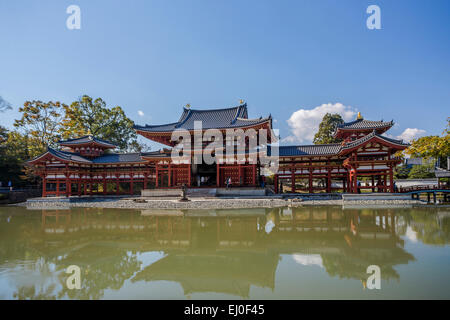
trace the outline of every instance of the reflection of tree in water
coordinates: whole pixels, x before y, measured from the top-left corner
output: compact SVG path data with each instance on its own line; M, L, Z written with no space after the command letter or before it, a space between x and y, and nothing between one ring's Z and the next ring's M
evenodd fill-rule
M376 265L380 267L381 271L381 277L386 280L393 279L400 279L399 275L394 267L400 264L406 264L415 258L413 256L399 248L392 250L396 252L379 252L380 256L375 256L375 250L371 252L372 257L365 259L354 255L342 255L322 254L322 259L324 268L330 276L338 276L339 278L358 279L365 280L368 276L366 270L369 265Z
M96 246L90 246L76 252L60 262L58 269L62 270L59 276L61 283L64 283L63 288L58 294L58 298L83 299L98 299L102 298L106 289L118 290L123 286L124 282L140 269L141 263L135 254L113 248L107 249ZM69 265L78 265L81 269L81 289L68 289L65 283L69 274L63 273ZM102 252L101 258L96 259L99 252Z
M57 286L53 284L43 288L35 288L38 286L34 285L28 286L24 286L19 288L18 291L13 294L14 299L23 300L56 300L57 297L54 293L56 287Z
M445 211L434 210L431 212L425 212L421 210L411 210L409 214L410 222L411 229L416 232L417 239L421 240L424 244L440 245L444 245L450 243L450 211L445 212Z
M251 286L274 288L279 256L285 254L317 254L321 256L323 266L330 276L351 279L367 279L366 267L372 264L380 266L382 279L400 279L394 267L414 260L413 256L404 250L401 235L405 234L407 226L413 228L422 242L433 244L448 243L448 218L437 219L437 214L428 214L423 210L344 210L340 207L290 208L256 211L249 215L241 216L220 212L224 216L199 213L191 216L147 216L135 211L109 211L101 215L98 209L42 212L42 220L18 215L7 225L0 220L0 265L7 261L29 261L44 284L21 285L13 297L17 299L101 299L107 290L120 290L128 279L132 282L165 280L179 282L188 294L199 292L220 292L248 297ZM64 272L69 265L78 265L81 269L81 289L69 290L65 284L69 275ZM162 252L166 253L166 257L142 269L136 252ZM275 226L268 232L265 227L269 220ZM27 266L21 265L25 273Z

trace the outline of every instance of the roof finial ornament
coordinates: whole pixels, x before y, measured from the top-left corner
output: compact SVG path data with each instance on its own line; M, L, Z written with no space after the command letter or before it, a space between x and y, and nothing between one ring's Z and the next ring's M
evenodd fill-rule
M188 102L185 106L186 109L190 109L191 106Z
M357 120L362 120L363 118L361 114L361 112L358 112L357 116Z
M239 102L240 105L243 105L245 101L242 99L240 99Z

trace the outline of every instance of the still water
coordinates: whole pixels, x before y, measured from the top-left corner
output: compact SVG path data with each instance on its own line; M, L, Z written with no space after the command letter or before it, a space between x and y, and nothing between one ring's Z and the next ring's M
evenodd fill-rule
M373 299L450 298L450 208L346 209L331 207L225 210L188 210L178 211L78 208L67 210L28 210L22 207L0 207L0 299L227 299L231 298L264 299ZM66 268L71 265L80 266L81 289L68 289ZM367 267L371 265L379 266L381 273L381 289L369 289Z

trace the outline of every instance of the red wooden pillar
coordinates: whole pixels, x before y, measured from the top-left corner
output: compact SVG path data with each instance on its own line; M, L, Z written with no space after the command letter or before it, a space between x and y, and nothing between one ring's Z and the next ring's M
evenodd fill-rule
M143 188L146 189L147 189L147 184L148 174L146 173L144 173L144 180L143 184L144 182Z
M353 193L353 172L351 168L350 171L348 173L348 179L347 188L347 192L352 193Z
M372 192L375 192L375 186L374 175L372 175L371 180Z
M354 175L354 191L352 192L357 193L358 193L358 187L357 172L355 168Z
M130 173L130 194L133 195L134 191L133 184L135 183L133 182L134 174L132 173Z
M191 165L189 162L188 169L188 186L191 186Z
M217 161L216 168L217 172L216 173L216 186L219 187L221 186L220 168L220 165Z
M172 172L171 165L169 162L168 171L168 187L170 188L172 186L171 183L172 182L171 175Z
M42 179L42 197L46 197L46 179L45 172Z
M66 188L65 189L65 196L68 197L69 195L69 175L67 171L67 165L66 163L65 181Z
M119 195L120 191L119 192L120 188L119 179L120 175L118 173L116 176L116 195Z
M390 186L390 192L393 193L394 191L393 176L393 172L392 167L389 167L389 177L390 183L389 188Z
M158 177L159 179L159 169L158 171L159 167L157 163L156 166L156 176L155 187L158 188L159 184L158 179L159 181Z
M313 184L312 173L313 169L311 167L309 170L309 193L313 193Z
M239 181L239 185L242 185L243 179L242 168L240 163L238 166L238 172L239 178L238 176Z
M277 195L278 192L278 176L276 173L274 176L274 190Z
M71 180L69 179L67 179L66 186L66 197L72 196L71 195Z
M327 176L327 193L331 193L331 173L330 169L328 169Z
M295 193L296 192L295 179L295 168L291 168L291 192Z
M59 179L57 179L56 182L56 194L58 197L60 193L59 190Z
M256 185L256 180L257 182L256 175L256 164L253 164L252 167L252 183L255 187Z

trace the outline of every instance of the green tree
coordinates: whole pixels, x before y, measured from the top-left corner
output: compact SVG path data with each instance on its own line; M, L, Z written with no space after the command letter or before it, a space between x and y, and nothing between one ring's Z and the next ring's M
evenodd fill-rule
M37 148L41 152L45 151L46 147L49 146L55 147L57 142L60 138L59 132L61 128L62 113L63 113L65 105L58 102L45 102L35 100L31 101L26 101L23 107L18 108L22 115L21 118L15 121L14 126L24 134L29 136L35 140L38 144Z
M402 165L397 167L396 166L394 173L394 177L397 179L407 179L411 170L408 166L404 165Z
M34 176L28 167L24 165L26 161L40 154L41 150L38 138L21 133L17 131L9 131L6 136L6 140L2 142L0 152L0 181L12 181L14 186L30 183L35 183L38 178Z
M408 175L409 180L410 179L418 179L433 178L435 177L434 170L434 165L432 164L428 164L426 165L413 165Z
M423 158L428 159L428 158L441 159L441 163L446 163L445 158L450 155L450 118L447 118L447 125L443 132L443 136L427 136L416 139L411 142L411 146L404 152L414 158L419 157Z
M320 123L318 132L315 135L313 140L314 144L324 144L337 143L343 140L334 138L333 135L336 130L337 126L344 123L342 117L338 114L334 114L326 113L322 120L322 122Z
M78 100L74 102L69 106L65 106L65 115L62 123L61 132L63 139L74 138L89 134L108 141L116 145L122 150L138 150L142 147L137 141L137 135L133 128L134 122L126 116L120 105L109 109L104 101L100 98L93 100L90 96L84 95Z

